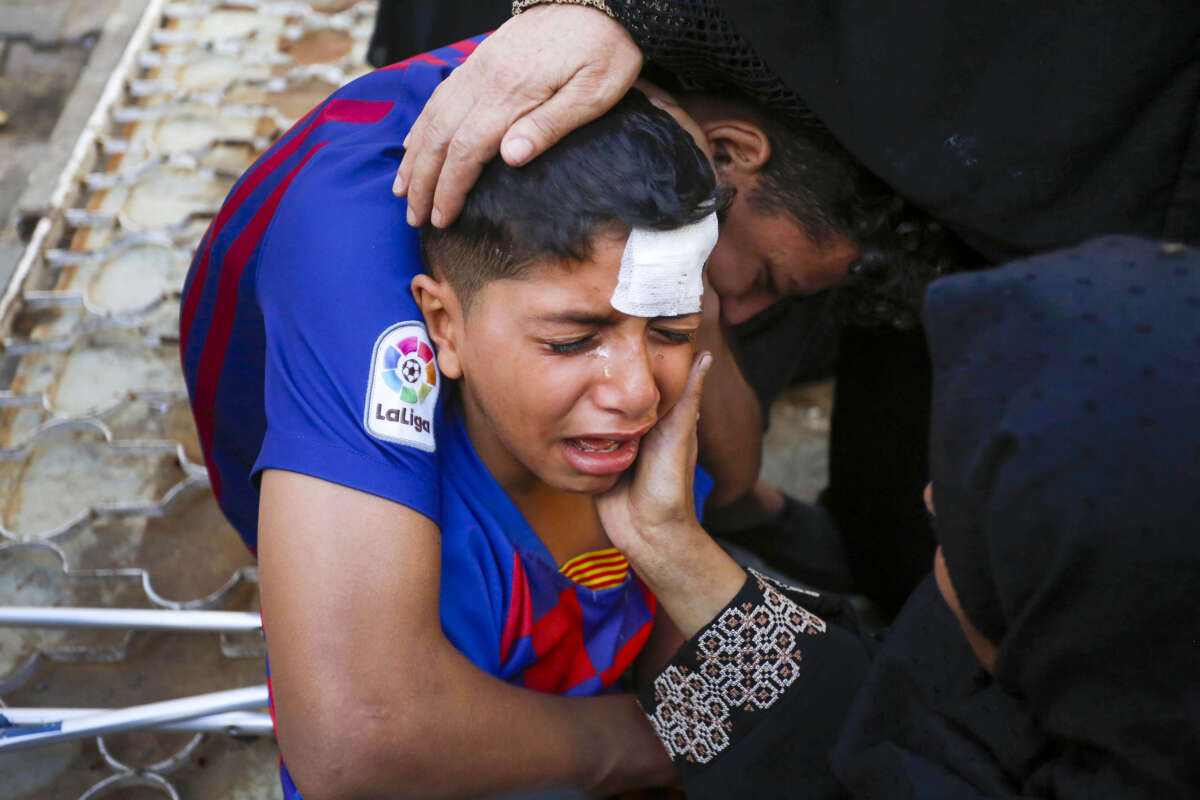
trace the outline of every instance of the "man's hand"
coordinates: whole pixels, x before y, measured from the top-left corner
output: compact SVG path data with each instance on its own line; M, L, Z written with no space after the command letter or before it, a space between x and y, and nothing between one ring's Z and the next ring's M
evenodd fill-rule
M597 499L597 511L611 541L628 558L636 572L654 592L683 635L690 638L709 622L740 589L746 574L716 544L700 526L695 516L692 485L697 453L696 429L704 378L712 361L711 353L703 353L695 361L681 398L642 440L637 462L630 474Z
M509 20L482 44L435 91L405 140L406 152L397 173L394 193L408 198L408 223L417 227L429 219L438 228L451 224L461 210L464 199L484 166L499 150L507 163L518 167L546 150L568 132L610 110L634 83L643 63L640 50L620 24L595 8L577 5L541 4Z

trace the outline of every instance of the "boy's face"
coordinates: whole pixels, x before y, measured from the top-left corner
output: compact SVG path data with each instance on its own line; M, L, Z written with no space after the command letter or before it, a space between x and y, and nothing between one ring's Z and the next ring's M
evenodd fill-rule
M609 302L616 285L624 239L600 235L594 244L592 260L567 267L558 264L534 265L518 279L492 281L480 290L462 320L456 350L462 374L462 396L474 446L499 482L510 492L536 488L537 480L557 490L593 493L609 489L636 458L640 439L679 399L690 367L700 315L650 319L625 315L614 310Z

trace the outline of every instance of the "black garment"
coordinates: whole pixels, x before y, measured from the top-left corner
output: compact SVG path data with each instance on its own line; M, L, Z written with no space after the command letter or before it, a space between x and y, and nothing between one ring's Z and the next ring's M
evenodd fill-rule
M836 521L858 585L857 590L869 597L888 620L899 611L914 587L930 570L935 543L922 495L929 473L928 459L930 366L922 329L904 331L883 327L850 327L843 330L838 345L837 376L830 436L829 484L820 499Z
M932 460L937 533L963 605L976 627L997 643L996 682L1027 700L1041 727L1062 747L1058 758L1040 766L1028 783L1053 796L1200 797L1200 574L1200 252L1121 237L1106 237L1067 252L1019 262L986 274L934 283L925 302L934 369Z
M918 587L900 615L850 707L833 754L833 772L855 800L976 800L998 798L1182 800L1200 795L1200 623L1196 602L1200 587L1200 251L1125 237L1108 237L995 270L936 281L928 293L926 315L934 374L932 459L936 523L952 581L970 618L996 639L995 675L982 668L931 578ZM727 744L713 757L680 765L688 790L766 798L804 796L786 766L794 760L801 775L814 775L813 716L800 711L829 688L824 679L790 681L768 709L727 717ZM705 636L716 630L718 645L746 629L761 602L747 598L746 590L672 660L676 669L693 664L690 693L675 691L677 675L654 685L701 732L714 729L707 713L729 670L707 670ZM752 658L733 659L743 696L776 695L781 684L767 668L751 674ZM827 677L828 658L845 658L855 677L861 668L852 648L805 652L802 664ZM818 797L837 795L829 783L814 779ZM785 612L762 613L762 628ZM771 636L741 636L757 647ZM785 602L805 604L794 591Z
M907 605L849 718L837 756L836 770L858 797L1196 798L1200 792L1200 615L1200 294L1200 252L1127 237L1109 237L991 271L936 282L927 295L926 315L934 372L931 451L935 524L952 583L969 618L998 648L993 677L963 665L966 646L926 588Z
M381 67L414 55L494 29L508 19L511 6L510 0L379 0L375 26L368 49L367 62L373 66Z
M864 165L902 195L935 216L993 262L1074 244L1100 233L1131 233L1196 242L1200 237L1200 6L1189 0L1134 3L1115 0L1056 0L1024 4L924 0L919 4L864 0L673 0L610 0L610 5L652 63L675 74L683 85L742 93L804 120L815 116Z
M833 756L834 770L854 800L890 800L1012 798L1038 796L1021 791L1021 776L1030 774L1054 749L1019 699L999 687L977 660L930 576L919 586L901 612L854 703Z

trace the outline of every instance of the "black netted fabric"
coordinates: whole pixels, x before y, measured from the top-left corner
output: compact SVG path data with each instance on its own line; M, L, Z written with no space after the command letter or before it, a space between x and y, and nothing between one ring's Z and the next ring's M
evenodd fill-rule
M608 0L608 7L632 36L641 49L647 62L670 73L682 89L734 93L745 96L777 112L807 123L819 124L804 102L776 76L748 42L740 36L714 0L671 0L667 2L639 0Z

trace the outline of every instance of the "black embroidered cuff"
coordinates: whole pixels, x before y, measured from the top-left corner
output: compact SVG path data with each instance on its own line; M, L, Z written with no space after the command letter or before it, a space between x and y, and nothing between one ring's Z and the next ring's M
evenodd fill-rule
M742 739L799 677L805 637L826 633L826 622L784 594L785 588L752 571L735 598L711 623L683 645L663 671L641 693L639 699L656 732L684 779Z

